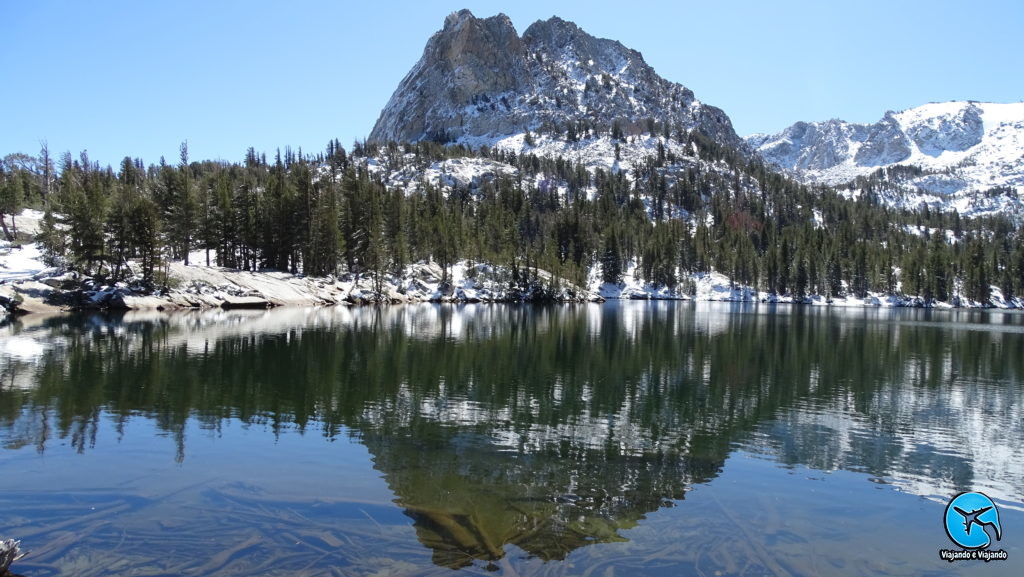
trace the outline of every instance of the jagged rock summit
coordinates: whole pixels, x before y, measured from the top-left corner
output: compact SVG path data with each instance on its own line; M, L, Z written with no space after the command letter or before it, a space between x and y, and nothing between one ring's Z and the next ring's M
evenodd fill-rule
M529 131L566 132L570 124L583 120L596 129L608 129L613 123L641 125L651 118L674 129L697 130L720 143L742 148L743 142L736 134L727 115L719 109L699 102L688 88L659 77L638 52L612 40L593 37L572 23L556 17L534 23L520 36L505 14L479 19L466 9L447 16L443 29L431 36L422 56L398 86L370 134L369 141L415 141L427 139L445 142L504 137Z
M900 202L913 207L925 202L939 209L955 208L963 214L979 214L1021 209L1019 199L1024 193L1024 103L991 103L967 101L928 104L899 112L888 112L875 124L855 124L833 119L825 122L799 122L777 134L769 135L760 134L747 137L747 144L770 163L789 171L805 181L837 185L901 165L905 170L890 171L884 184L900 192Z

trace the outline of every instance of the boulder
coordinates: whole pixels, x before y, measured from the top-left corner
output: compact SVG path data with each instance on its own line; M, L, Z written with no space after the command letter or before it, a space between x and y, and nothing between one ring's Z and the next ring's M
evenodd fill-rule
M0 300L4 301L5 308L14 313L48 313L59 312L63 309L55 299L54 288L46 284L36 281L24 281L0 287Z

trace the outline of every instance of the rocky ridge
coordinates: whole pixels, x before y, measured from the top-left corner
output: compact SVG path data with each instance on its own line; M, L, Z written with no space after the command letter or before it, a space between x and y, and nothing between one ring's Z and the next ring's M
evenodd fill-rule
M923 203L942 210L957 210L966 216L1003 212L1022 214L1020 196L1024 191L1024 103L999 104L968 101L929 104L899 112L889 112L875 124L856 124L834 119L823 122L799 122L777 134L757 134L746 138L747 144L770 163L805 181L833 185L844 185L860 177L876 174L882 178L882 198L893 204L915 208ZM907 170L882 170L901 166Z
M668 123L672 129L697 130L716 141L734 147L744 147L725 112L700 102L688 88L659 77L638 52L612 40L593 37L574 24L556 17L534 23L520 36L505 14L479 19L466 9L447 16L443 28L429 39L423 55L397 87L369 136L369 141L416 141L426 139L446 142L487 138L498 139L531 131L563 131L583 118L604 131L617 121L624 126L646 123L649 118Z

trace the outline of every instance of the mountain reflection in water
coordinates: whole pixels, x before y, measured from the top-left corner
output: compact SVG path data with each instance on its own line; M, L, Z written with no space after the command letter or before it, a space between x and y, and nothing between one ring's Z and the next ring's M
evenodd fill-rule
M717 478L734 450L762 454L786 465L859 472L923 496L940 500L959 490L982 489L1005 506L1020 508L1024 491L1024 417L1021 406L1024 330L1021 316L957 312L850 310L674 303L614 303L601 306L430 305L375 308L284 309L267 312L130 313L122 316L25 317L0 328L0 440L6 450L54 451L63 442L83 454L124 434L130 420L145 418L176 442L175 460L188 462L188 423L219 432L229 421L264 426L280 436L296 430L311 440L351 439L367 447L377 470L437 565L454 568L501 560L511 544L540 560L560 560L585 545L622 541L648 514L683 500L688 490Z

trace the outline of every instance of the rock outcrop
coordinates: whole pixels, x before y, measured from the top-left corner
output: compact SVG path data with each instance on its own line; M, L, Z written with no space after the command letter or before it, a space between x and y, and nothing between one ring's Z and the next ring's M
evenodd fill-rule
M593 37L571 22L555 17L534 23L520 36L505 14L479 19L466 9L447 16L443 29L429 39L422 57L401 82L369 135L370 141L416 141L425 139L446 142L475 137L499 137L531 131L565 131L570 124L583 120L598 128L609 129L614 123L644 125L649 118L674 129L697 130L718 142L736 147L744 147L723 110L699 102L688 88L661 78L644 60L642 55L616 41Z

